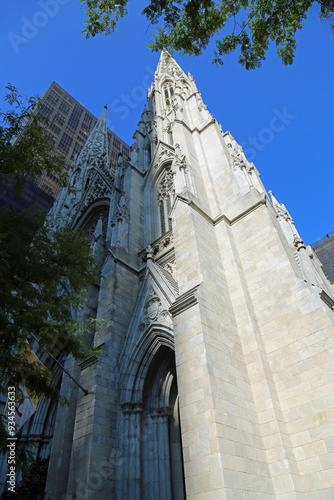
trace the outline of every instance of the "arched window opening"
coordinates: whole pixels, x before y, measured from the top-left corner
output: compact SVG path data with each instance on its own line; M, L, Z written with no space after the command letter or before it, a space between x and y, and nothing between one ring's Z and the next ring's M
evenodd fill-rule
M80 170L78 169L77 169L73 176L72 186L73 188L76 184L79 178L80 174Z
M161 236L168 230L172 229L172 222L169 217L169 214L174 200L175 192L173 176L171 169L172 168L168 168L158 184L158 192L157 194L159 210L160 234Z
M166 231L165 216L165 210L164 203L162 200L159 205L160 211L160 219L161 231L163 235Z
M164 85L163 91L166 105L169 106L171 105L172 100L174 96L174 92L171 81L170 83L169 81L168 83Z
M106 240L108 223L108 207L102 207L97 210L92 214L91 214L82 227L85 233L87 241L91 244L94 242L96 234L97 225L100 218L102 222L102 232L101 237L103 242Z

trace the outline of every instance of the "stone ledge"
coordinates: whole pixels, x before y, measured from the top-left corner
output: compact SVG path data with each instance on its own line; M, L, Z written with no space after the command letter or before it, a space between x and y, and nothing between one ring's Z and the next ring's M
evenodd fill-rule
M198 302L195 292L197 291L200 285L196 285L195 287L189 290L183 294L178 298L176 300L173 304L169 309L169 311L174 318L176 316L197 304Z
M98 361L98 357L95 355L89 357L83 361L79 363L79 367L81 371L91 366L97 362ZM104 345L104 343L103 343L96 348L101 350Z
M323 301L330 309L334 311L334 301L327 293L322 290L319 295L320 295L320 297Z

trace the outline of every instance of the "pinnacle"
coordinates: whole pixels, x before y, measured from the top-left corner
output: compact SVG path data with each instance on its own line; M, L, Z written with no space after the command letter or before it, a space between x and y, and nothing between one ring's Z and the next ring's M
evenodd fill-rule
M95 159L103 155L108 156L108 143L106 115L107 111L107 105L105 105L100 117L85 144L77 160L77 164L82 163L91 163Z
M178 64L168 51L164 48L161 52L160 57L155 75L160 75L167 74L171 75L176 72L178 75L186 78L186 75Z

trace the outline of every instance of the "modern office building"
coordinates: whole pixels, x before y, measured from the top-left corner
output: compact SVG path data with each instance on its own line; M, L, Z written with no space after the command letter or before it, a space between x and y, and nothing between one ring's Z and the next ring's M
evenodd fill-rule
M317 241L311 245L317 256L321 262L323 271L330 283L334 284L334 231L329 232L326 236Z

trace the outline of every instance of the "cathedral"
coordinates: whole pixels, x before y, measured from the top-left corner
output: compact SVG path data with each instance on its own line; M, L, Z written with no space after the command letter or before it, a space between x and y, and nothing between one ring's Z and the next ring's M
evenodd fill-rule
M35 416L35 434L40 432L42 456L51 455L44 499L55 500L330 500L334 499L334 338L333 287L329 284L312 249L304 244L286 207L264 188L255 165L249 162L230 132L224 132L205 104L191 74L186 75L172 57L162 52L138 127L133 136L130 162L120 156L114 173L109 170L106 107L72 168L70 181L76 193L61 192L49 215L55 226L62 224L84 229L101 267L101 281L92 289L80 319L91 317L104 320L88 341L102 352L80 363L68 358L65 367L84 390L63 374L61 392L71 403L52 412L44 406ZM53 438L46 440L51 427Z

